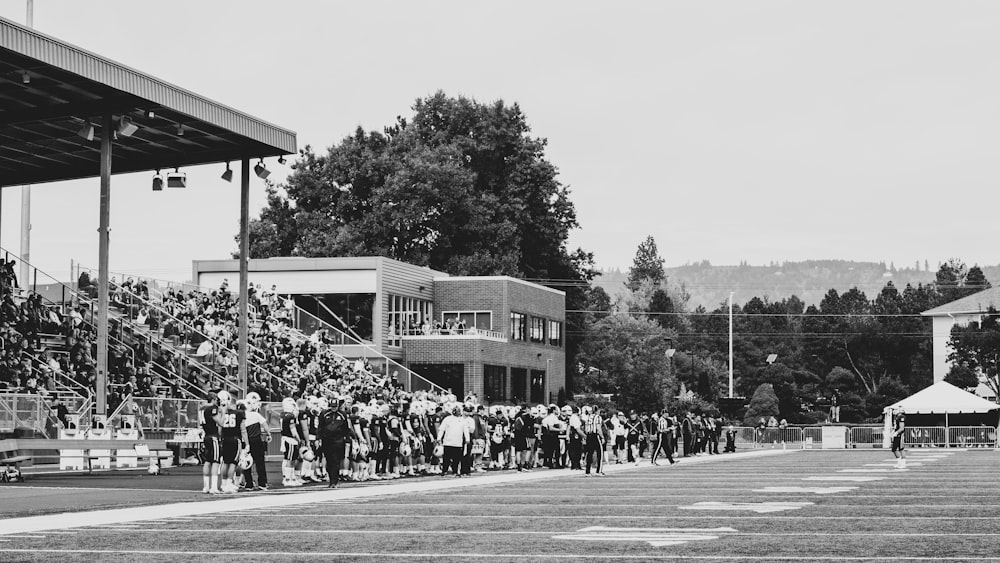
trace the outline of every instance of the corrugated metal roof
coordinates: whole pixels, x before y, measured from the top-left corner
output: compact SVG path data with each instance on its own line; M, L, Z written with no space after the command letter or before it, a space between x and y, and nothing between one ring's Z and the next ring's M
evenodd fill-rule
M0 155L0 172L5 175L5 184L22 183L8 177L13 170L24 171L24 180L49 181L82 177L93 172L94 148L72 138L83 123L100 124L94 119L105 113L128 117L141 126L146 134L122 143L125 151L114 154L113 171L119 172L232 160L242 157L254 158L296 153L295 133L111 60L6 19L0 18L0 115L0 147L8 151ZM155 109L155 119L143 120L144 109ZM186 136L178 131L178 127L194 134ZM22 81L23 74L28 74L31 79Z

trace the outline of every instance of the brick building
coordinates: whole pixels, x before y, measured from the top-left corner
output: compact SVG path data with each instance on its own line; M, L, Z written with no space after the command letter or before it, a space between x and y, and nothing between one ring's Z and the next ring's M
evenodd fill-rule
M460 277L382 257L354 257L346 258L278 258L249 261L249 282L293 299L296 305L295 324L308 333L316 329L321 321L338 328L348 327L360 343L345 342L339 349L347 357L367 357L375 363L382 354L406 366L418 374L460 396L474 391L485 402L551 402L565 383L565 292L507 276ZM193 262L194 283L207 287L218 287L224 280L238 278L238 262L231 260Z

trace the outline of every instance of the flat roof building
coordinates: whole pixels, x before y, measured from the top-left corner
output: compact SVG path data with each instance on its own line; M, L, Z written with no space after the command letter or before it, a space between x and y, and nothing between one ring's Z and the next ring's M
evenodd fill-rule
M307 334L328 325L349 335L336 346L346 358L365 357L376 362L383 356L398 362L435 384L452 390L459 397L475 392L483 403L528 401L534 403L552 402L565 384L565 292L508 276L451 276L446 273L384 257L349 257L341 258L287 258L253 259L249 261L249 281L263 291L272 291L292 299L297 307L292 321ZM198 286L217 287L238 273L237 260L205 260L193 262L193 279Z

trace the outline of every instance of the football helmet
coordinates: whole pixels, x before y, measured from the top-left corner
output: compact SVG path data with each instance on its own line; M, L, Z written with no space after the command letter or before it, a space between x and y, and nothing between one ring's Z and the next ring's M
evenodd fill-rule
M282 404L282 409L284 413L296 413L297 407L295 399L289 397L283 399Z
M219 405L222 407L228 407L232 401L232 396L226 391L222 390L217 393L217 397L219 401Z
M242 471L246 471L250 469L253 465L253 460L248 450L243 450L240 454L237 462L238 466Z
M399 447L399 454L404 457L409 457L412 453L412 449L409 443L404 440Z
M315 460L315 454L309 446L304 445L299 448L300 457L307 462L311 462Z

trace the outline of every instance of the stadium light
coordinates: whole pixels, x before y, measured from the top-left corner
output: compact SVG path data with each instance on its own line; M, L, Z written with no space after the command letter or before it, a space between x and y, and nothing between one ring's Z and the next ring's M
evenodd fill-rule
M152 191L162 191L164 182L163 178L160 173L160 169L157 169L152 181Z
M279 156L278 160L276 161L280 164L283 165L287 162L284 156Z
M30 74L26 71L22 73L22 83L28 85L26 84L30 84L31 80L31 78Z
M93 125L88 122L81 127L77 134L81 137L89 141L93 140L95 136L95 129Z
M227 182L231 182L233 177L233 172L230 167L230 163L228 161L226 164L226 169L222 175L221 174L221 179Z
M180 173L179 169L175 169L175 173L170 173L167 175L166 182L168 188L186 188L186 173Z
M140 128L126 116L122 116L120 119L119 125L117 132L119 136L126 137L130 137Z
M265 181L271 172L267 170L264 164L262 158L254 167L254 173L261 179Z

